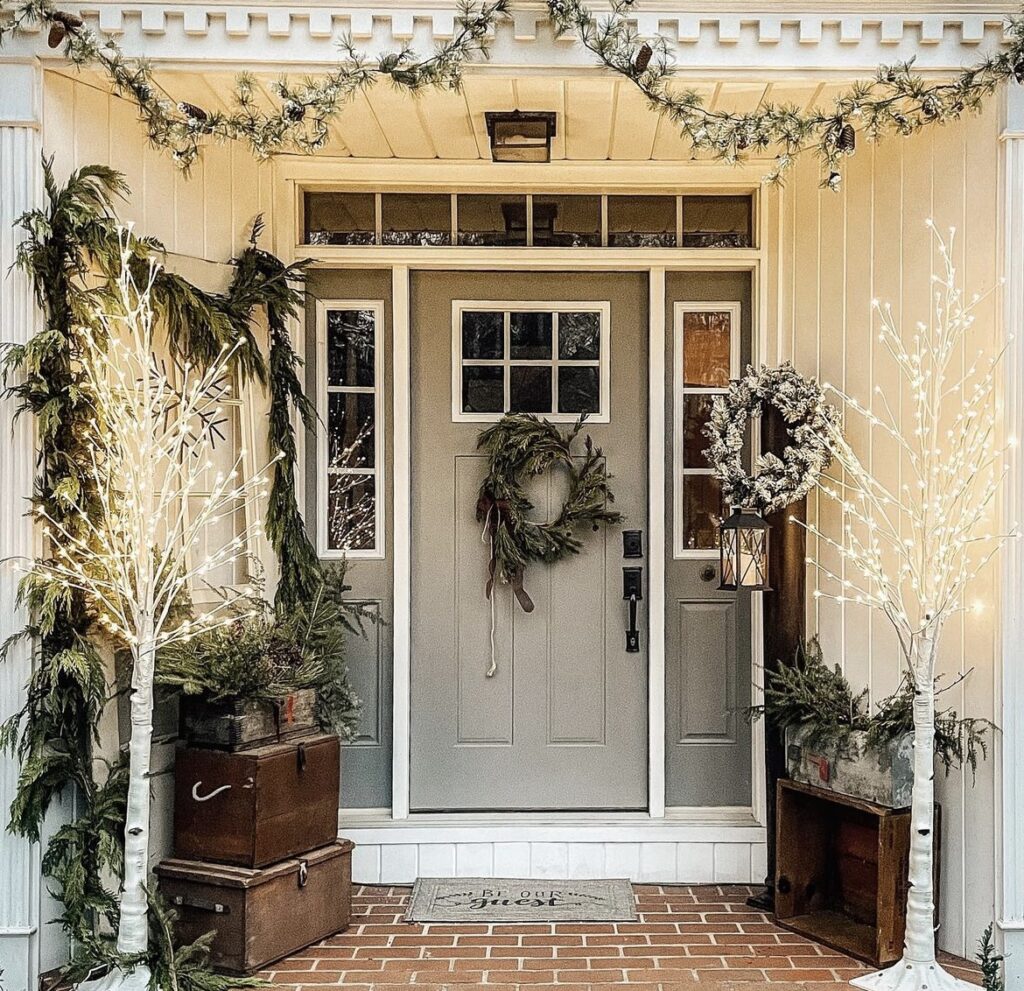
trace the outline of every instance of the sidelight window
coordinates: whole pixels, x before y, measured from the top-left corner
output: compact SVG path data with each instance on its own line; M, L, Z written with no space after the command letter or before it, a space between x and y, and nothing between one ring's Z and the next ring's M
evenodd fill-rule
M322 423L318 425L319 457L318 539L320 556L383 557L383 472L384 468L383 423L383 367L380 335L384 305L378 301L327 301L318 303L318 411Z
M731 379L738 378L740 370L740 304L736 302L680 302L675 307L673 390L674 404L674 473L673 540L675 557L705 557L717 552L719 541L718 527L724 510L720 485L713 475L703 452L709 444L703 430L709 418L710 401L727 390Z
M608 422L608 398L609 308L607 303L493 302L457 301L453 302L453 420L465 422L494 422L507 412L530 412L559 422L573 421L583 412L596 422Z

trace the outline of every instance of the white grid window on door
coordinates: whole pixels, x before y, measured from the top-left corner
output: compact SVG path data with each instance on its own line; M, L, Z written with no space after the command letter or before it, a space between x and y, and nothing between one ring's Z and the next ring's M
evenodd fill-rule
M594 422L609 421L609 307L607 303L498 302L454 302L453 307L453 359L452 396L453 420L461 422L493 422L510 412L530 412L557 422L571 422L584 412Z
M673 530L674 556L678 558L712 556L718 553L721 515L724 510L719 482L714 477L703 453L709 442L703 432L708 419L711 399L727 391L730 380L738 377L740 361L740 304L736 302L684 302L675 305L673 400L674 404L673 444L674 480Z
M383 366L380 339L383 305L380 301L335 301L318 303L318 408L324 425L319 434L320 487L318 505L318 549L321 557L383 557L383 511Z

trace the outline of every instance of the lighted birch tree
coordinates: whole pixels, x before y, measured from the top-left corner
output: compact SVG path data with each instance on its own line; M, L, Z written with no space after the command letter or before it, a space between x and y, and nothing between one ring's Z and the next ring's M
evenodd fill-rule
M53 534L53 557L35 562L23 580L23 595L31 586L55 596L81 590L114 640L128 646L133 660L130 702L129 780L124 841L124 873L116 945L119 963L109 973L80 987L143 991L149 985L148 868L150 840L150 766L155 658L159 649L218 623L229 623L237 616L241 593L228 589L203 614L181 621L180 610L194 584L212 580L216 571L240 559L260 525L255 516L256 502L265 495L264 472L244 476L245 451L234 452L231 466L217 471L212 454L225 418L222 403L229 394L233 349L226 345L207 368L184 363L169 369L157 355L160 342L150 296L157 265L135 280L127 231L123 231L121 261L115 292L97 305L95 329L82 328L85 399L91 407L87 470L96 503L62 523L39 510L47 537ZM222 518L240 522L224 542L211 546L210 535Z
M914 688L914 759L908 899L904 956L894 967L855 979L852 984L875 991L937 991L972 987L944 971L936 961L933 876L935 684L938 651L943 625L963 607L966 588L1007 540L1020 534L1015 524L1001 529L996 520L997 498L1007 471L1006 452L1016 439L1000 436L995 399L996 375L1005 348L992 353L974 349L971 340L975 309L983 297L964 295L953 260L954 231L945 239L927 222L936 242L937 272L932 276L933 308L928 321L918 323L912 334L904 337L889 305L871 304L879 322L878 338L898 369L904 396L895 409L879 386L872 403L865 404L829 385L850 411L899 451L901 482L893 485L882 479L843 436L839 425L829 429L828 441L841 474L822 483L822 490L842 506L842 535L835 537L810 524L809 530L837 551L847 568L835 569L808 557L834 591L815 591L815 595L880 609L891 623Z

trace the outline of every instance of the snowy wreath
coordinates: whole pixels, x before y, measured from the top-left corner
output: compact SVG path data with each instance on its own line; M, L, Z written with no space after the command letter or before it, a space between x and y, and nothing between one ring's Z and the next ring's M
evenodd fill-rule
M805 496L814 486L831 461L829 436L839 428L839 412L825 400L823 390L814 379L802 377L788 361L777 367L762 366L759 371L748 365L746 375L731 383L728 392L711 400L710 418L703 431L711 443L704 452L714 475L721 482L724 500L733 506L754 508L764 514L779 510ZM755 461L753 475L748 474L743 463L743 449L748 419L761 416L766 403L778 410L789 428L791 443L787 444L781 458L773 453L762 453Z

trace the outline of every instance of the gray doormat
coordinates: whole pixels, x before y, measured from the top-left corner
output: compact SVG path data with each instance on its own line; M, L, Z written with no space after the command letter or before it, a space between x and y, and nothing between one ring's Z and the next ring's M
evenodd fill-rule
M633 921L637 918L634 894L630 882L625 879L569 880L548 880L465 878L421 878L416 881L405 920L409 922L484 922L488 923L519 922Z

